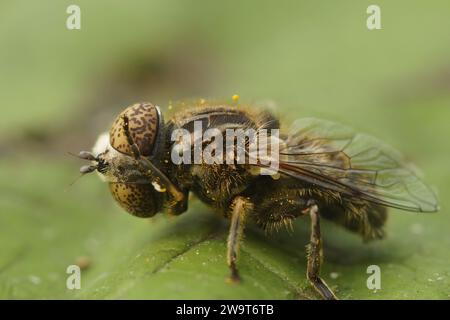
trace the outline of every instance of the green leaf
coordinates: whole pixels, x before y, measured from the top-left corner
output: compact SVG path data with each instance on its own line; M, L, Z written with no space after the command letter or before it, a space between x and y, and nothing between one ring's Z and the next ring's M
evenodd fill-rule
M0 4L0 41L0 103L2 110L0 121L0 299L160 298L319 299L307 281L305 249L309 236L308 218L296 220L293 233L283 232L267 236L252 225L247 228L238 264L243 280L241 284L228 284L225 253L228 222L198 201L192 201L188 212L174 219L161 215L152 220L137 219L123 212L113 201L105 185L93 176L84 177L70 188L80 163L63 153L90 147L98 133L106 129L118 110L135 101L148 100L163 105L171 99L194 96L226 98L237 92L243 101L277 100L276 112L285 123L298 117L313 116L341 122L363 132L374 134L413 158L426 174L426 180L439 189L441 202L441 213L416 215L390 210L386 240L365 244L356 236L326 221L322 224L325 246L322 276L341 299L448 299L450 295L450 217L448 213L450 182L448 138L450 134L449 120L448 63L450 19L448 1L377 1L382 9L382 31L368 31L365 26L366 10L371 1L344 1L323 4L301 1L286 7L276 2L223 2L199 1L195 4L179 1L176 6L167 6L166 1L128 1L105 8L106 3L79 0L82 11L82 30L74 32L65 29L67 2L41 1L34 3L17 1ZM82 260L85 265L81 277L81 290L68 290L66 268ZM367 288L367 268L370 264L381 267L381 290L374 292Z
M227 222L212 211L194 200L188 213L175 217L158 216L152 220L135 218L125 213L114 204L105 187L96 177L86 177L64 192L65 187L71 179L71 167L54 161L16 161L16 169L0 170L2 193L0 198L6 213L0 216L2 250L0 257L0 298L27 298L166 299L223 299L227 298L252 299L315 299L319 298L307 283L305 276L305 245L308 239L308 219L298 219L293 233L285 232L268 236L253 227L248 228L238 263L243 279L241 284L230 284L225 281L228 272L225 261ZM329 223L324 222L325 259L322 275L341 298L447 298L450 275L447 267L449 236L443 232L442 215L421 216L394 212L388 225L389 239L366 245L355 236ZM74 263L81 256L89 260L89 267L82 271L82 290L66 290L66 267ZM382 272L382 290L374 293L366 288L367 267L372 264L380 265ZM7 181L22 181L12 188ZM2 168L14 166L10 163L2 163Z

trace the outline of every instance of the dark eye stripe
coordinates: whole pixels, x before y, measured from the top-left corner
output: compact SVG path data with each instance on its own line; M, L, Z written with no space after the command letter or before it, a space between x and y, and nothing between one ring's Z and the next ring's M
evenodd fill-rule
M110 142L112 147L118 151L125 154L130 155L132 154L130 146L125 139L122 119L123 115L127 116L129 120L129 126L130 134L140 150L142 155L149 156L152 154L157 137L159 128L159 115L157 107L149 103L141 103L130 106L124 110L115 121L110 131Z

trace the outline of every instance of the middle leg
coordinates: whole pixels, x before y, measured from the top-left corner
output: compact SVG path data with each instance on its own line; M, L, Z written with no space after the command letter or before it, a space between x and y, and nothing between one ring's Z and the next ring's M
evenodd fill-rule
M234 282L239 282L240 280L239 274L236 266L239 249L240 242L242 241L245 224L247 215L249 211L253 208L253 204L250 200L246 198L241 196L237 196L232 202L231 209L231 220L230 227L227 244L227 262L231 273L227 281Z

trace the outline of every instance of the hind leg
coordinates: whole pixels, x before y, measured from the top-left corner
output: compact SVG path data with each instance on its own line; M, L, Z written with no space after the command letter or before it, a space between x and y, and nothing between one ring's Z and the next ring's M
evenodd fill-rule
M252 198L254 205L253 215L257 224L265 230L269 231L273 230L277 230L284 226L290 227L293 220L301 216L309 215L311 223L310 243L307 247L308 251L307 260L307 278L316 291L325 299L337 299L334 293L327 285L320 276L320 269L323 257L320 224L320 215L319 208L325 207L327 201L324 201L324 196L321 192L315 193L313 189L306 188L294 183L279 181L273 181L266 179L265 182L258 185Z

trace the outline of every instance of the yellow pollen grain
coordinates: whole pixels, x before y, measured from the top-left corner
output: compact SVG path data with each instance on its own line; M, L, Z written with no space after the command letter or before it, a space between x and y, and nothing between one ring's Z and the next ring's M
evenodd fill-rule
M232 96L232 100L234 101L238 101L240 97L238 96L240 95L235 94Z

